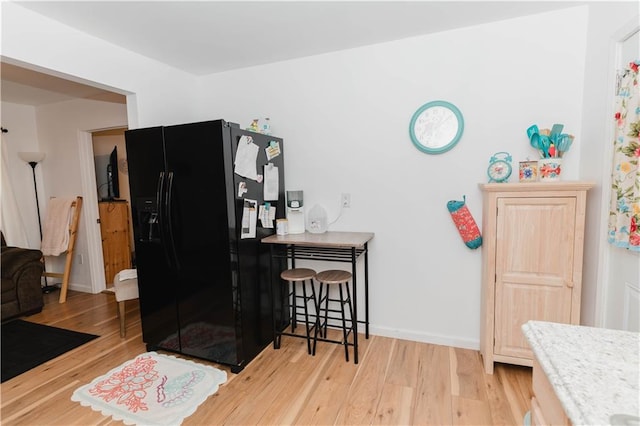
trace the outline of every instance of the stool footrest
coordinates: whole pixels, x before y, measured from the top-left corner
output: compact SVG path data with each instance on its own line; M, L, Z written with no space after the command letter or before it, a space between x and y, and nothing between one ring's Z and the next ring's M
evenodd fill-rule
M341 340L336 340L318 337L316 340L322 342L326 342L344 345L350 346L354 346L353 342L345 342ZM300 336L303 337L305 336Z

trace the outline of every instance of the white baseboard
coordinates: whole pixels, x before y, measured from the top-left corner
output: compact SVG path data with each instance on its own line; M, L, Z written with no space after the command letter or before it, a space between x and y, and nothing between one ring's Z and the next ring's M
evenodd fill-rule
M93 290L92 286L88 285L84 285L72 283L69 283L68 290L71 290L80 292L93 294Z
M479 340L461 338L454 336L446 336L428 333L412 330L395 329L387 327L374 326L370 325L370 334L400 339L447 346L475 350L480 350ZM361 333L364 333L364 326L359 327Z

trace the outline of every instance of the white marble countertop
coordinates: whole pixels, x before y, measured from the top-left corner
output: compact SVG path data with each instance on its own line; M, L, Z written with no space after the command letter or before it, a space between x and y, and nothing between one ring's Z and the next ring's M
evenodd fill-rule
M538 321L528 321L521 328L571 422L575 425L606 425L613 424L610 416L620 414L640 417L640 358L639 354L640 342L640 333Z

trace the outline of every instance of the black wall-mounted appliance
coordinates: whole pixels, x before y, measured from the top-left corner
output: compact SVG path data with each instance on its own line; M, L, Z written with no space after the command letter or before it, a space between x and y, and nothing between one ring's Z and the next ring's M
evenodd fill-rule
M118 161L117 146L115 146L111 153L109 157L109 162L107 166L107 174L108 196L108 200L114 200L120 197L119 185L118 166Z

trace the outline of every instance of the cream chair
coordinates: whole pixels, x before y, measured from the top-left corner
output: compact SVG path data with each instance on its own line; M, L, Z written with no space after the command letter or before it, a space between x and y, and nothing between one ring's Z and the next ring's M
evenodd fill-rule
M126 333L125 324L125 301L130 300L138 299L139 295L137 276L134 270L124 270L119 272L114 276L113 287L117 304L117 313L120 325L120 336L124 338Z

